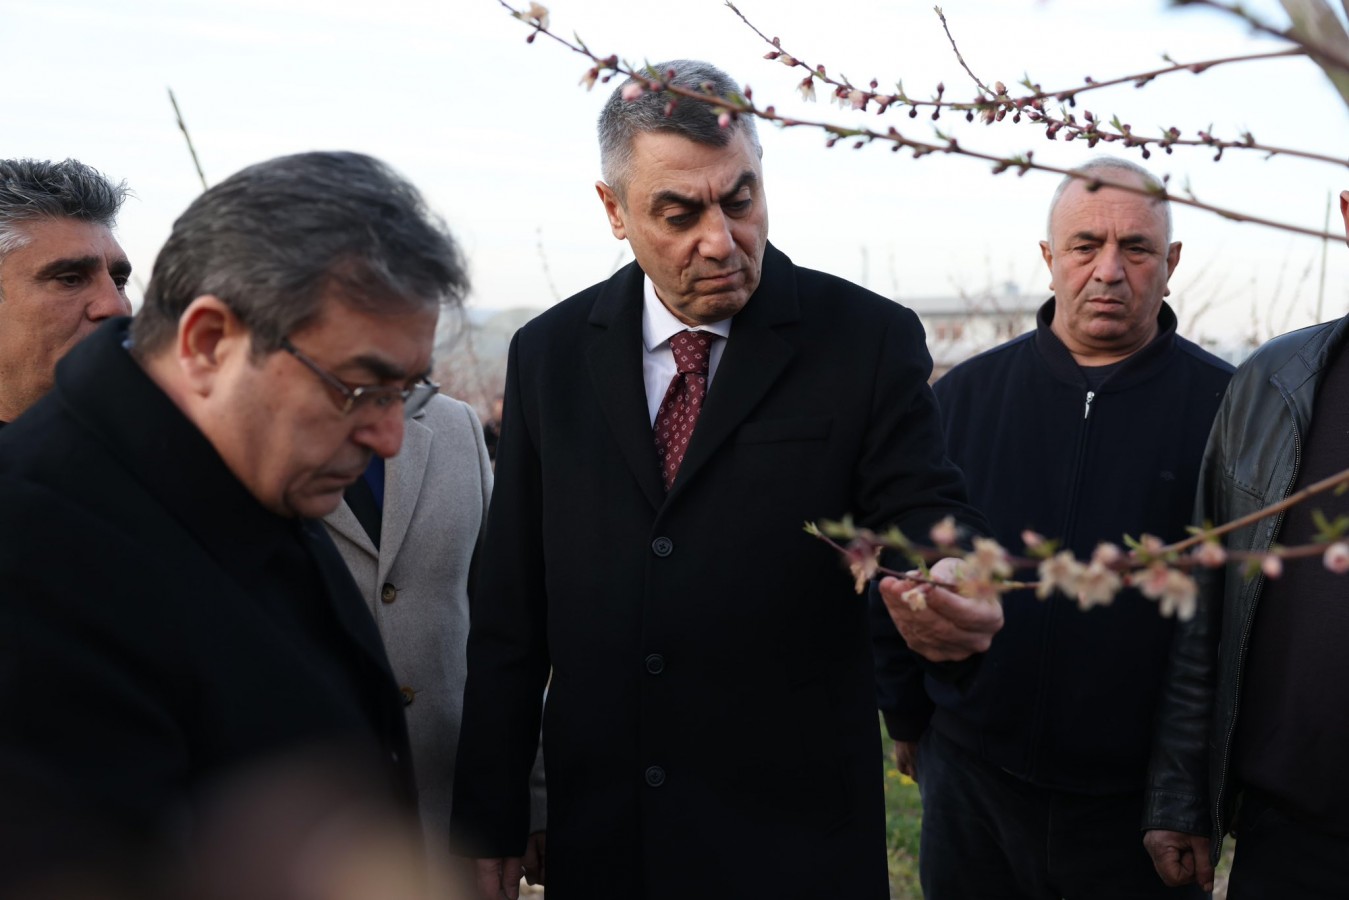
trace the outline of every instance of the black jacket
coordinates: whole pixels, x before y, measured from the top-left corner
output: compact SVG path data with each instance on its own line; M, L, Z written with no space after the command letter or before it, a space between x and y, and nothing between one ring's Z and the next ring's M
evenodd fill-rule
M1257 606L1265 581L1263 574L1246 579L1242 566L1229 565L1222 569L1201 570L1198 614L1178 629L1159 713L1156 744L1150 768L1145 827L1211 835L1213 861L1219 858L1222 838L1231 824L1235 798L1228 778L1242 670ZM1220 410L1203 460L1195 520L1221 525L1284 499L1296 480L1302 439L1310 427L1314 401L1324 370L1349 333L1348 317L1288 333L1265 344L1238 369ZM1282 523L1282 515L1255 522L1226 536L1227 549L1260 552L1270 548Z
M360 760L348 773L371 777L377 792L413 802L402 702L373 621L331 541L318 523L271 515L234 478L214 448L123 349L128 319L103 326L58 364L55 390L0 433L0 798L0 886L21 867L43 863L17 857L27 847L36 856L96 856L102 848L64 833L86 827L103 840L123 839L156 848L189 839L205 798L237 776L274 774L269 767L288 757Z
M853 514L872 527L891 522L920 534L945 514L970 517L959 475L943 452L921 327L910 311L840 279L798 267L770 245L761 283L734 325L676 481L667 495L662 486L643 385L641 353L642 272L635 264L546 312L520 330L512 343L496 478L469 638L469 670L455 786L453 833L483 855L516 855L523 849L528 823L527 785L544 686L553 668L542 725L548 771L548 893L558 898L887 897L882 788L866 610L836 552L802 533L804 521Z
M950 452L967 477L971 500L988 517L993 535L1013 554L1023 553L1022 530L1032 529L1086 558L1101 540L1121 544L1123 534L1180 538L1189 523L1202 448L1232 367L1175 334L1175 315L1163 304L1157 338L1121 364L1094 393L1069 352L1050 329L1054 300L1040 310L1037 329L956 367L935 385ZM1039 785L1092 794L1143 788L1154 713L1173 624L1137 592L1125 591L1110 606L1081 611L1074 601L1057 594L1043 603L1027 590L1004 597L1005 623L966 690L927 677L926 688L914 675L913 657L896 649L881 659L881 704L892 737L916 740L928 723L989 762Z

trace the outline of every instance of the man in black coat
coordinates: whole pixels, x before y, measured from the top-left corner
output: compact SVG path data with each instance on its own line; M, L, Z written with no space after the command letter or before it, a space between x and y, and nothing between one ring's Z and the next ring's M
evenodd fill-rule
M1026 530L1042 533L1085 559L1104 541L1119 546L1124 534L1184 537L1206 437L1232 368L1176 333L1176 317L1164 300L1182 245L1172 241L1169 209L1146 194L1161 187L1144 169L1126 161L1103 157L1064 180L1050 205L1049 236L1041 245L1055 295L1040 310L1036 329L956 367L935 385L948 444L997 540L1020 556ZM1152 731L1174 620L1132 589L1102 608L1079 609L1079 598L1020 591L1004 596L1006 621L970 682L959 689L922 675L914 655L893 639L881 652L881 705L904 772L918 778L924 806L919 874L928 900L976 897L1140 898L1197 896L1198 889L1169 890L1157 876L1142 842L1143 793ZM1088 186L1095 179L1141 190Z
M456 246L410 184L371 157L313 152L251 166L205 193L180 217L157 261L141 313L107 323L58 365L54 391L0 434L0 832L0 894L28 879L146 874L155 860L192 845L230 798L273 795L255 790L287 771L310 780L309 802L365 782L372 797L407 809L415 803L400 695L369 613L318 518L334 509L372 455L393 456L402 441L404 419L435 392L426 381L439 306L462 295L466 276ZM287 809L296 823L315 810Z
M958 473L946 458L927 378L931 365L916 316L894 303L832 276L798 267L767 242L767 214L758 140L751 119L718 126L718 111L690 98L676 101L628 83L612 95L599 121L605 181L596 185L615 237L628 240L637 261L521 328L511 347L494 493L474 607L452 832L478 863L482 897L515 896L528 824L527 778L542 715L549 792L548 895L555 898L887 897L881 768L865 609L834 551L802 534L804 521L854 514L865 526L895 525L918 536L947 514L975 523ZM692 90L708 83L723 97L739 90L723 73L703 63L676 60L651 69ZM968 656L1000 622L998 607L945 598L974 616Z

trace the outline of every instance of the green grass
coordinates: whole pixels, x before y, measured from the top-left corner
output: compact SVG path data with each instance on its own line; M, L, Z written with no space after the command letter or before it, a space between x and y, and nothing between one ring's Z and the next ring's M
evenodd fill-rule
M882 724L882 748L885 776L884 783L888 861L891 891L891 900L921 900L922 893L918 878L918 858L922 813L921 802L917 786L912 780L900 775L895 766L892 740L884 736L884 725ZM1229 838L1225 844L1222 857L1217 868L1214 900L1225 900L1228 879L1236 840Z
M922 897L917 868L921 823L921 803L917 786L913 781L901 775L895 767L892 741L883 736L882 743L885 777L884 782L888 860L892 900L918 900Z

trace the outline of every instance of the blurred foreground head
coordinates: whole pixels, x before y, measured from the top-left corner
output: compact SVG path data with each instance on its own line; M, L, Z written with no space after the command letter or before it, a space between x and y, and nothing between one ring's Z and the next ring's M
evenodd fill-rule
M265 507L280 515L318 517L337 507L344 488L360 475L372 455L393 456L401 444L404 419L436 392L427 380L439 308L460 303L468 289L465 265L452 237L412 185L379 160L350 152L316 152L278 158L249 167L203 193L179 219L156 261L144 304L132 326L133 349L147 371L213 444L233 473Z

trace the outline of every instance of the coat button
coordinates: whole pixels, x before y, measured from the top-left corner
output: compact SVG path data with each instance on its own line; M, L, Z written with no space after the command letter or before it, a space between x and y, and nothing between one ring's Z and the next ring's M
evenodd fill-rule
M396 600L398 592L397 588L392 583L386 583L382 586L381 593L381 599L384 604L391 604Z
M654 554L659 557L664 558L670 556L673 551L673 543L671 539L661 536L652 541L651 547Z
M664 784L666 776L665 772L661 766L649 766L645 772L645 782L652 787L659 787Z
M403 699L404 706L410 706L413 702L415 697L416 691L410 687L404 686L399 689Z
M662 673L665 667L663 656L654 653L649 655L645 659L645 667L648 673L654 675L658 675Z

